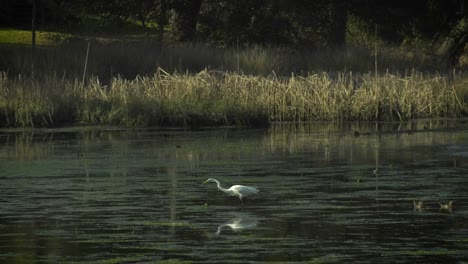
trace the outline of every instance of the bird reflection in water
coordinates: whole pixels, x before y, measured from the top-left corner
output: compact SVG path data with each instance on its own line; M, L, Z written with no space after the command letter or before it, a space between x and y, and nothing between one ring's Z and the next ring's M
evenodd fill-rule
M228 221L218 226L217 230L216 235L220 235L224 227L228 227L237 232L237 231L241 231L245 229L248 229L256 227L258 223L258 220L256 216L246 213L232 213L235 217Z

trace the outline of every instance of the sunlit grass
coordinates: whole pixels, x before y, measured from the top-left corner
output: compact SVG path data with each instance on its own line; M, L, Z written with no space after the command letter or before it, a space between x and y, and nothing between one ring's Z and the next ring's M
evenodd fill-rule
M0 28L0 44L20 44L31 45L32 37L32 32L29 30L25 30L6 28ZM42 31L36 31L36 44L41 45L54 44L50 36L50 32Z

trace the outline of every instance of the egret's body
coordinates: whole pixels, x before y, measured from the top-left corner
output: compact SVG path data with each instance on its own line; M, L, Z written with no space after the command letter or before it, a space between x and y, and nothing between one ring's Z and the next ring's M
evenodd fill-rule
M242 198L258 194L259 190L253 187L246 186L242 185L234 185L232 186L228 189L223 188L218 180L211 178L210 178L203 183L211 182L215 182L217 185L218 189L229 195L233 196L237 196L242 202Z

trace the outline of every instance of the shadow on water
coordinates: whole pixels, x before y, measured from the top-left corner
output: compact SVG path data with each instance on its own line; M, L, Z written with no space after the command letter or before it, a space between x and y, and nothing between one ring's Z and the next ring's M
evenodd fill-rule
M30 132L1 131L0 139L0 263L92 263L96 262L129 263L166 261L172 263L319 262L387 263L463 262L468 254L468 192L467 163L468 143L467 124L462 120L424 120L419 122L366 124L350 123L335 125L326 123L276 124L268 129L251 130L233 129L210 129L194 131L65 129ZM243 207L237 197L228 197L215 187L200 184L209 177L217 178L227 187L237 184L259 187L261 193L254 199L245 199Z

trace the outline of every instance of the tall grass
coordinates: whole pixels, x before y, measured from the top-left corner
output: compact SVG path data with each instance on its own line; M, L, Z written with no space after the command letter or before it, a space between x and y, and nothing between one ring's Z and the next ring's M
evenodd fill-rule
M292 73L304 76L311 72L323 71L330 72L344 71L363 72L369 72L374 70L374 56L373 51L363 47L349 47L340 49L324 48L317 49L250 46L239 48L217 48L204 45L188 45L166 46L159 50L159 44L150 42L113 42L107 43L92 41L90 47L87 74L91 76L99 76L100 80L105 82L118 75L127 78L134 78L138 75L152 75L158 68L162 68L169 72L187 72L196 73L205 69L227 71L253 75L261 75L266 76L274 72L279 75L288 76ZM41 76L56 74L72 79L81 76L86 55L88 42L81 40L76 40L69 43L53 46L40 46L35 53L35 72ZM379 47L378 65L381 71L400 72L411 70L437 72L445 69L443 65L437 63L437 58L419 51L399 49L390 47ZM0 49L0 71L7 71L13 74L30 75L31 63L30 49L25 46L20 47L2 45Z
M215 48L204 45L181 45L160 47L157 43L145 42L91 42L88 55L88 42L77 40L62 45L38 47L35 53L34 75L30 72L32 63L29 48L0 45L0 126L25 127L48 127L79 122L94 124L134 126L171 125L179 126L226 125L262 126L274 121L349 120L405 120L422 117L456 117L467 113L466 102L468 98L468 76L462 72L438 74L443 67L437 63L437 58L419 52L388 47L379 47L378 61L379 71L387 73L377 75L374 71L375 57L372 51L365 48L351 47L337 50L325 48L315 50L252 46L237 48ZM84 71L88 77L83 79Z
M356 74L346 71L331 75L324 73L311 74L304 76L279 77L273 74L269 76L256 76L225 72L205 70L195 73L169 73L159 68L152 76L138 76L132 80L114 76L108 83L103 83L94 76L84 85L78 78L71 80L59 75L49 75L39 79L31 79L16 75L2 74L0 80L0 125L13 127L34 126L46 127L79 122L90 124L134 126L172 125L177 126L228 125L263 126L273 121L350 120L405 120L424 117L456 117L467 113L466 102L468 98L468 76L461 73L448 76L430 75L414 72L403 75L393 75L388 73L377 77L372 74Z

